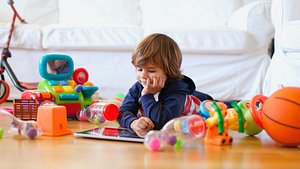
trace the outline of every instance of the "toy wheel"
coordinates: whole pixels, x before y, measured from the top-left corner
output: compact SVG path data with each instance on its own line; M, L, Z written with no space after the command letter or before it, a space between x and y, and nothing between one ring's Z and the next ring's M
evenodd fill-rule
M5 80L0 80L0 104L6 101L9 95L10 91L10 89L7 83L8 82L3 81Z

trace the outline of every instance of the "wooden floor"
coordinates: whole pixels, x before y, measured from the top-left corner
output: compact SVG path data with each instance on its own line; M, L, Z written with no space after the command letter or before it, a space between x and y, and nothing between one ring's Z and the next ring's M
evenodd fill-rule
M5 136L0 139L0 157L1 161L0 166L1 169L32 169L36 168L43 169L54 169L65 168L69 169L80 168L93 169L91 168L104 169L109 169L113 168L122 169L139 169L143 168L154 169L158 168L185 169L211 169L215 168L242 169L246 168L257 169L300 169L300 148L290 148L277 145L264 131L255 137L250 137L243 134L233 131L229 133L234 137L233 145L223 146L207 145L203 144L203 139L199 139L194 145L177 150L171 149L159 152L152 152L146 149L142 143L133 143L77 138L72 135L53 137L41 136L35 140L31 140L17 136ZM88 122L68 121L68 128L74 132L97 127L96 125ZM113 122L109 122L101 125L117 126L117 124Z

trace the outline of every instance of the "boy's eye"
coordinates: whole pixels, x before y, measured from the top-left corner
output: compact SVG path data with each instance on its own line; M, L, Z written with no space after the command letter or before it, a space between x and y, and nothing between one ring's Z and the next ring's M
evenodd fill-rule
M135 69L140 72L144 70L140 68L139 68Z
M157 71L153 70L149 70L149 73L155 73Z

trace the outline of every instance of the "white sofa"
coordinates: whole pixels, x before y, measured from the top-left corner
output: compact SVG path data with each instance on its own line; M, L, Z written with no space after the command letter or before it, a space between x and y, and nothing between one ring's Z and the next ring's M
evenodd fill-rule
M272 2L272 18L275 28L275 51L271 62L266 75L263 86L263 94L269 96L277 90L281 88L282 86L286 87L291 86L296 87L300 87L300 23L300 0L277 0Z
M270 17L270 1L216 0L90 0L86 1L80 0L15 0L15 7L28 24L16 24L11 44L12 57L9 61L16 75L20 81L34 82L41 81L38 69L40 58L46 53L62 53L70 55L73 59L76 67L83 67L87 69L90 76L89 80L99 87L99 96L107 99L117 93L126 93L135 80L134 68L131 64L131 52L136 44L145 36L153 32L159 32L167 34L177 41L183 53L182 71L195 81L197 90L207 93L220 100L243 99L248 99L262 91L262 84L270 59L268 52L269 45L274 34L274 30ZM4 47L8 33L12 13L8 5L2 2L0 6L0 46ZM9 98L20 98L20 92L11 84L11 93Z

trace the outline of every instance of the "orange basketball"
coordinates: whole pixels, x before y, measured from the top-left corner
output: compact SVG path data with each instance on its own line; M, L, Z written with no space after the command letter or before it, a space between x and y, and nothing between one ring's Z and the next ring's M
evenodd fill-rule
M300 146L300 88L292 87L287 87L279 90L273 93L265 102L262 107L261 122L262 120L263 127L271 138L277 142L283 145L290 146Z

